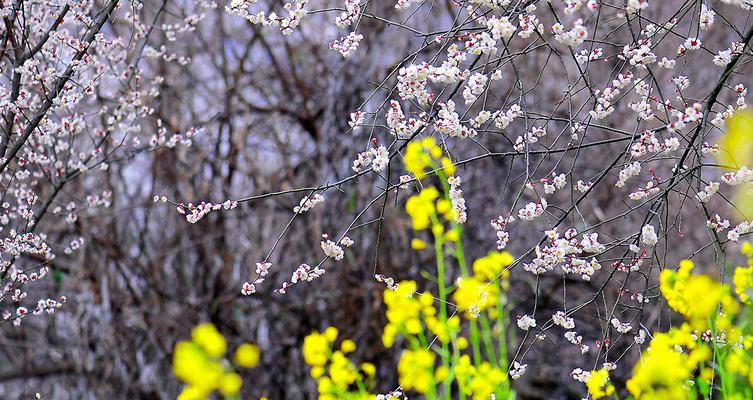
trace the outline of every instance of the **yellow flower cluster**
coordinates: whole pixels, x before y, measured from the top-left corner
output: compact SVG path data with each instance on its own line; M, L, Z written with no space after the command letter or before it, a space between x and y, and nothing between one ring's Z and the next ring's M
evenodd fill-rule
M424 394L431 393L435 385L446 378L450 371L445 366L439 366L435 372L434 367L436 356L429 349L405 350L400 358L397 368L401 386L407 390L414 390L419 393ZM508 379L504 371L495 367L487 361L482 362L477 368L471 362L471 358L467 355L462 355L455 366L454 370L455 378L461 391L465 396L469 396L475 400L487 400Z
M484 280L480 279L476 276L458 279L458 286L453 295L453 299L457 307L465 312L466 317L473 319L477 318L480 312L496 306L499 291L498 287Z
M609 373L607 369L601 368L603 369L592 371L590 377L586 382L586 386L591 397L595 400L597 400L603 397L614 395L615 390L614 386L610 382L609 377Z
M627 381L627 388L636 399L649 400L679 400L691 397L687 386L687 382L693 378L693 374L700 364L709 360L712 353L708 346L700 345L694 340L689 325L685 324L681 327L673 329L666 333L656 333L649 346L634 369L632 378Z
M506 290L509 286L509 271L504 269L513 263L514 259L508 252L491 252L486 256L475 260L472 266L473 275L458 280L458 286L453 295L453 299L457 306L465 312L467 318L476 318L481 311L489 310L492 317L496 317L496 309L500 295L500 288ZM493 284L494 280L499 280L500 284Z
M733 281L735 292L743 304L752 304L751 297L751 293L753 290L753 246L748 242L744 242L742 249L742 253L748 257L748 266L746 267L739 266L734 270Z
M434 370L435 356L433 352L425 349L407 350L403 352L398 363L399 382L405 390L414 390L425 395L435 385Z
M454 174L455 169L450 159L444 156L442 150L436 143L433 137L429 137L422 140L411 141L407 146L405 156L405 164L408 171L419 180L425 178L427 174L427 169L441 169L447 177Z
M498 368L494 367L488 362L484 360L478 367L474 369L468 388L469 392L467 394L471 396L474 400L483 400L492 398L492 394L505 382L507 381L507 376L505 372Z
M503 285L508 284L507 280L509 277L509 271L504 269L514 263L514 257L509 253L505 251L501 252L492 251L487 254L487 256L475 260L472 266L472 270L479 278L487 281L491 281L500 278Z
M196 326L192 331L191 341L182 341L177 344L174 351L173 372L177 378L187 384L179 396L178 400L203 400L216 391L227 398L235 396L239 391L242 385L241 377L235 372L230 364L224 357L227 347L227 342L214 325L207 323ZM242 367L249 368L258 364L260 359L260 352L257 346L247 343L238 347L234 356L235 363Z
M461 322L459 316L452 316L443 320L437 316L438 312L434 305L434 297L428 292L416 294L416 281L402 281L398 285L396 290L386 289L384 293L384 301L387 306L386 314L388 322L382 332L382 343L388 348L392 347L397 336L401 335L411 338L423 335L426 329L436 337L439 343L453 343L460 350L467 348L468 342L466 338L458 337L461 327Z
M410 197L406 203L406 212L411 218L412 228L417 231L421 231L430 228L432 233L436 238L440 238L444 241L457 241L459 238L459 233L457 229L445 229L444 223L453 221L455 212L452 207L450 200L440 196L440 192L434 186L429 186L424 188L417 194ZM413 249L420 250L426 247L426 243L422 240L418 239L412 239L411 246Z
M710 320L715 319L720 303L727 314L736 312L737 304L729 293L728 287L717 283L711 278L705 275L691 275L690 273L694 266L689 260L684 260L677 271L665 270L660 274L660 290L671 308L684 316L693 329L704 330L709 324ZM719 320L716 324L722 323L726 322Z
M750 292L753 287L753 265L746 267L739 267L734 270L733 283L735 287L735 291L742 303L751 304Z
M388 322L383 330L382 339L383 344L388 348L392 347L397 334L412 335L416 335L422 332L424 328L422 323L421 312L426 317L432 317L436 314L436 310L433 305L434 300L431 294L427 293L416 295L416 281L401 281L395 290L386 289L384 292L384 301L387 307L386 315Z
M475 400L486 400L492 398L492 396L508 379L505 370L495 367L487 361L482 361L478 367L474 366L469 355L462 355L455 364L454 369L454 378L457 383L459 391L465 396L469 396ZM448 368L444 366L439 366L435 374L436 381L444 380L450 372Z
M733 374L737 377L742 377L741 381L748 385L740 385L738 381L736 386L747 386L747 396L739 396L740 399L746 399L753 398L753 354L751 354L753 349L753 335L746 335L741 338L739 343L724 359L723 364L726 370L729 374ZM738 390L738 392L743 392L743 390Z
M436 356L432 350L423 348L413 348L402 353L398 366L399 382L405 390L412 390L430 397L437 384L444 381L452 373L460 391L474 399L489 399L507 379L505 371L486 361L474 366L469 355L460 355L451 370L448 365L440 365L435 369ZM383 332L382 340L387 348L392 346L398 334L408 337L408 343L417 343L419 337L423 337L427 328L440 344L451 344L459 352L469 347L469 340L461 335L461 319L457 316L451 316L445 320L438 317L433 298L429 293L416 294L416 281L402 281L395 290L386 289L384 293L388 322ZM487 303L479 303L478 298L479 290L490 293L486 298L489 306L495 305L499 287L480 280L484 277L502 275L503 268L511 263L512 257L505 253L490 253L487 257L474 264L474 276L463 280L455 293L455 300L462 309L469 309L473 307L472 301L483 307L487 307Z
M430 292L418 293L416 281L407 280L384 290L383 298L386 306L387 323L382 331L382 342L387 349L393 347L399 335L407 347L401 354L397 367L398 379L403 390L416 392L429 399L449 393L462 393L462 397L488 400L492 395L503 396L509 394L509 379L507 375L506 353L501 349L499 355L501 361L490 362L481 352L479 341L484 340L484 348L493 358L497 355L491 346L495 335L500 335L499 330L490 326L488 318L481 319L481 324L487 331L480 331L475 320L467 337L463 335L462 319L457 315L446 316L435 304L435 297ZM312 367L311 374L318 381L319 399L350 398L367 398L376 369L372 364L362 364L359 370L345 355L355 349L355 344L347 340L343 341L339 351L334 351L333 346L337 339L337 329L330 327L322 333L314 332L305 338L303 348L304 359ZM455 300L464 311L469 312L475 307L491 311L502 307L501 292L507 288L509 273L505 270L515 260L508 252L492 252L472 264L472 275L462 280L454 290ZM474 359L468 354L464 354L471 346L470 340L477 340L473 344ZM494 315L490 313L495 323L502 314ZM369 385L361 384L364 376Z
M432 222L432 218L436 213L435 201L439 196L438 190L432 186L424 189L418 194L410 197L406 203L406 210L412 221L412 226L414 230L423 230L428 228Z
M329 327L322 333L315 331L304 338L303 351L304 360L311 368L311 375L318 383L319 400L350 399L359 399L374 398L363 387L363 381L372 379L376 371L375 365L368 363L361 364L360 369L348 359L346 355L356 350L356 343L349 339L342 340L339 350L332 350L339 333L336 327Z
M716 381L714 390L721 390L721 398L744 399L753 397L753 376L752 361L753 337L750 321L751 309L740 311L740 305L732 296L728 285L720 284L707 276L690 274L694 264L685 260L677 271L664 270L660 276L660 289L671 308L684 316L687 322L664 333L655 333L648 347L634 368L632 378L627 381L627 389L637 399L655 400L695 398L699 396L708 397L712 380ZM751 273L748 268L738 267L735 273L735 286L741 301L746 302L750 300L740 289L748 286L747 278L740 276ZM753 248L749 244L743 248L743 253L750 256Z

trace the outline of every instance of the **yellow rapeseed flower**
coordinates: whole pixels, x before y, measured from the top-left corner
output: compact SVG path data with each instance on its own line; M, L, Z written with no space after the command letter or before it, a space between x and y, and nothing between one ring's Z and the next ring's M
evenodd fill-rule
M596 400L606 396L611 396L615 390L614 386L609 381L609 371L603 368L599 370L591 371L591 376L586 382L587 389L592 398Z
M415 250L422 250L426 248L427 246L426 242L420 239L416 238L415 238L411 240L411 248Z
M208 394L203 391L199 388L191 386L185 386L179 394L176 400L205 400Z
M312 367L323 366L328 362L328 354L330 351L330 342L324 334L315 331L304 338L303 350L303 354L305 362Z
M478 259L473 262L472 267L473 272L482 280L491 281L499 278L506 279L509 275L509 271L504 269L513 263L514 259L507 251L501 252L491 251L486 256Z
M427 187L421 191L418 195L411 196L406 203L406 212L411 218L413 229L418 231L426 229L430 226L432 222L431 218L436 213L434 204L434 200L440 195L436 188L432 187Z
M359 376L355 367L345 356L341 351L335 351L332 356L332 362L329 368L329 375L331 380L334 385L343 390L346 390L350 384L354 383Z
M398 368L399 382L405 390L413 390L423 394L427 393L434 384L434 371L435 355L430 351L423 348L418 350L407 350L403 352L398 363Z
M227 343L224 337L222 336L214 325L209 323L205 323L197 326L192 330L192 341L203 348L207 354L213 357L221 357L225 352L227 347Z
M345 339L341 344L341 351L344 353L350 353L356 350L356 345L354 341L349 339Z
M492 285L476 276L463 278L458 280L458 287L453 294L453 300L458 307L465 312L466 317L471 318L476 318L479 312L495 306L497 301L498 291L497 286Z
M454 175L455 169L455 167L451 160L447 157L442 157L441 162L442 167L444 172L447 176L451 176Z
M376 368L374 364L366 362L361 364L361 370L368 376L374 376L376 372Z
M749 304L751 303L750 293L753 288L753 265L748 267L737 267L734 272L733 281L735 292L742 303Z
M426 176L426 168L431 164L431 156L424 151L422 142L416 141L412 141L407 145L406 152L404 157L406 168L413 176L420 180Z
M474 400L488 400L498 387L507 380L507 374L498 368L494 367L488 362L484 360L477 368L469 386L470 391Z
M414 296L416 289L416 281L404 281L399 283L396 290L385 289L384 294L384 301L387 307L386 315L388 323L383 330L382 339L383 343L387 348L391 347L397 334L401 333L415 335L422 331L423 327L420 318L420 312L425 307L428 300L424 295Z
M636 399L647 400L685 400L689 394L684 384L692 377L692 373L695 368L688 365L687 360L687 355L678 351L675 347L678 345L671 334L657 333L650 345L634 368L633 375L626 385L628 390Z
M176 377L190 386L194 387L194 392L203 393L204 397L217 388L219 381L223 374L223 369L219 362L208 357L205 351L198 344L191 342L184 341L177 344L174 351L173 366L173 372Z
M242 367L246 368L250 368L255 366L259 363L261 354L259 349L256 345L248 343L244 343L237 348L234 356L234 360L236 364Z
M232 396L238 393L242 385L242 380L240 376L236 373L228 373L223 376L220 381L219 387L219 391L225 396Z
M324 335L329 342L332 343L336 340L339 333L339 331L336 327L332 326L331 326L327 328L326 327L324 334Z

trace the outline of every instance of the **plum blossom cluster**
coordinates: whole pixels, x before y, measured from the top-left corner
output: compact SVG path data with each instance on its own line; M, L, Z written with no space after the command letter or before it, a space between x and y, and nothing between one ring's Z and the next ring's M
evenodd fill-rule
M506 248L510 238L509 232L506 230L507 224L514 221L514 217L507 215L506 217L500 216L490 222L493 229L496 233L497 241L497 249L502 250Z
M325 199L322 195L317 193L310 196L306 196L300 201L299 205L294 207L293 211L297 214L304 213L308 211L317 205L323 203Z
M539 217L543 215L548 205L546 198L541 198L539 203L531 202L528 203L522 208L518 211L518 218L523 221L532 221Z
M256 271L257 277L251 282L244 282L241 289L241 295L247 296L253 294L257 292L257 286L265 281L265 276L268 275L270 269L272 265L272 263L265 261L256 263Z
M141 20L142 3L121 8L121 2L112 0L100 2L83 1L5 2L0 8L4 21L2 59L3 83L0 87L0 132L0 180L3 194L0 206L0 280L3 289L0 299L12 304L13 310L3 312L4 319L18 325L25 316L53 313L65 302L64 297L37 293L50 288L27 289L28 284L48 276L48 264L55 260L57 248L65 257L74 256L87 242L80 224L83 218L96 217L98 209L108 208L120 200L103 177L114 163L127 163L134 155L173 148L183 150L191 146L194 137L202 131L200 127L182 129L170 127L154 114L152 103L160 94L162 77L126 60L148 60L160 58L165 67L189 65L191 57L147 46L148 37L157 27L170 42L193 31L204 18L202 8L213 8L207 1L197 5L196 13L152 26ZM124 38L115 26L121 18L126 18L134 29ZM36 303L26 304L32 297L39 299Z
M523 264L523 269L535 275L539 275L552 270L557 266L561 266L562 272L580 274L582 279L588 281L595 272L601 269L599 262L593 256L590 260L578 255L589 253L594 255L604 252L607 247L598 242L598 233L583 233L579 239L577 229L569 228L562 237L556 229L546 230L547 246L535 246L535 257L531 262Z
M259 0L233 0L224 8L227 12L247 19L250 23L266 26L273 26L278 27L283 35L289 35L293 33L295 28L299 26L303 17L307 15L308 11L305 8L309 0L295 0L291 2L286 2L283 7L287 14L286 16L280 16L275 12L271 12L267 15L265 11L262 10L254 13L249 11Z
M536 322L534 318L528 315L524 315L522 316L518 316L517 320L517 324L519 328L525 331L527 331L531 329L536 327Z
M222 203L201 202L198 206L191 203L186 204L182 203L177 205L176 209L178 213L185 216L186 220L190 223L196 223L206 215L213 211L234 209L238 206L238 202L233 200L227 200ZM155 203L157 200L157 196L155 196ZM162 198L160 197L160 202Z
M462 224L466 222L467 217L465 200L463 197L463 191L459 188L463 180L458 176L453 176L448 178L448 184L450 185L449 194L453 210L453 217L456 223Z
M318 266L312 267L305 263L300 265L296 269L292 274L289 282L287 281L283 282L280 288L279 288L274 291L281 294L285 294L290 287L301 282L310 282L317 278L321 277L326 271Z
M325 239L321 241L321 247L326 256L334 259L338 261L343 259L344 255L344 252L341 246L329 239L327 234L323 234L321 238ZM346 237L340 241L344 246L349 247L353 243L351 239Z
M352 130L364 126L365 115L370 116L369 148L352 156L353 182L362 177L391 201L392 188L420 186L422 195L411 197L406 207L416 232L431 229L433 236L455 244L460 238L432 219L465 223L472 218L470 184L477 175L463 172L463 182L454 172L457 165L471 170L474 163L505 167L504 177L493 174L501 203L512 204L508 210L491 210L491 230L497 250L517 245L528 252L509 271L527 271L541 280L558 266L562 274L584 281L602 280L593 298L615 291L613 311L624 296L637 303L636 308L617 315L606 314L598 319L605 336L595 346L608 350L618 339L643 344L651 330L636 329L650 297L627 280L645 277L645 288L655 287L653 271L662 267L659 256L657 245L661 239L696 237L695 226L722 234L716 249L753 231L752 215L732 216L723 211L728 193L748 191L753 179L746 136L731 146L720 139L720 134L737 126L734 116L746 109L747 77L740 68L747 63L753 31L733 20L738 12L752 9L749 0L702 2L678 14L669 2L630 0L613 4L596 1L522 2L475 0L450 4L459 17L443 30L416 23L417 16L428 12L415 0L397 0L393 3L401 22L363 12L364 3L348 0L338 10L319 10L315 13L333 12L336 28L353 30L329 45L344 56L352 55L368 29L357 21L369 19L426 40L419 47L408 45L413 53L388 64L383 78L358 109L343 116ZM568 290L565 311L555 312L551 324L536 325L537 306L515 322L521 330L540 329L529 340L545 342L545 331L554 325L565 330L559 340L588 356L591 342L574 328L581 307L573 307ZM605 352L598 355L602 370L573 370L572 377L588 386L589 391L607 391L610 371L617 367ZM254 22L270 25L282 19L249 14L255 3L235 0L227 9ZM342 260L347 242L324 236L320 243L326 258ZM287 22L277 22L284 34L299 26L306 1L285 5L292 16ZM447 199L438 202L438 193L425 189L427 181L441 175L448 177ZM320 277L325 271L303 264L294 272L291 284ZM385 172L392 157L404 157L411 175L395 176ZM463 309L473 316L480 316L485 295L474 293L476 302ZM519 358L508 370L513 379L519 378L529 365ZM399 291L394 279L375 273L376 280ZM305 197L294 212L302 212L317 204ZM690 201L703 213L689 223ZM432 140L426 151L414 152L417 141ZM707 64L708 77L697 77L696 65ZM410 244L419 251L427 244L417 237ZM743 159L722 158L737 148ZM518 235L516 220L529 229ZM621 21L605 31L606 21ZM535 296L546 296L537 286ZM377 222L388 206L382 205ZM364 213L375 210L370 203Z
M406 119L399 102L391 99L388 113L387 111L386 120L387 124L390 129L390 133L400 139L408 139L423 126L425 125L425 121L421 118L410 118Z
M348 35L336 40L330 42L329 47L334 50L339 52L343 57L347 57L357 50L360 43L364 36L355 32L350 32Z
M551 28L556 40L561 43L570 47L574 48L582 44L586 38L588 33L584 26L583 27L583 20L579 19L574 22L572 29L566 31L564 26L558 22Z
M364 168L366 168L370 166L373 171L378 172L383 171L389 162L389 154L387 148L384 146L379 146L377 147L373 147L367 151L359 153L356 160L353 161L352 170L356 172L362 172Z

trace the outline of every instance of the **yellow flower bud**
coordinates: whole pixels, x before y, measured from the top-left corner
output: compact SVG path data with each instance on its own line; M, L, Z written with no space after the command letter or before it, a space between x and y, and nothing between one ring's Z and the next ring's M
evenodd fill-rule
M250 368L255 366L259 363L260 359L260 351L258 346L248 343L244 343L236 350L234 358L235 363L240 366L246 368Z

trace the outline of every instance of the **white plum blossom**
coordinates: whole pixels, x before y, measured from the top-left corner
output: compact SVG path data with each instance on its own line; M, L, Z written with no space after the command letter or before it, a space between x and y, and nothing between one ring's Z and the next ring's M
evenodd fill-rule
M324 197L320 194L315 194L310 196L306 196L300 201L299 205L294 207L293 211L297 214L304 213L308 211L312 208L319 204L324 202Z
M340 241L341 246L350 247L355 243L354 240L347 236L344 236Z
M569 331L565 332L564 337L571 343L576 345L580 345L582 341L582 335L578 335L577 332L573 331Z
M472 74L467 83L463 92L463 96L466 104L473 103L484 90L486 87L488 81L488 77L486 75L479 73Z
M646 332L642 329L640 329L637 335L634 336L634 342L637 344L644 344L646 337Z
M744 221L739 224L733 228L728 231L727 238L731 241L736 242L739 240L740 236L749 233L753 230L753 222L749 221Z
M278 27L283 35L288 35L292 34L294 29L298 27L303 17L307 15L308 11L304 8L309 0L296 0L286 3L284 8L289 14L284 17L279 16L273 11L267 16L263 10L253 14L248 12L249 8L255 4L258 0L233 0L225 8L227 12L244 18L253 24L265 26L274 26Z
M328 235L325 234L321 236L324 240L321 241L321 247L327 257L330 257L338 261L343 259L344 253L343 249L333 241L328 239Z
M524 375L527 369L527 364L522 364L516 361L514 361L510 370L510 375L511 379L516 380L523 376Z
M495 230L497 239L497 249L500 250L505 249L509 241L509 234L506 230L507 224L514 221L514 218L511 214L505 217L499 216L495 219L491 221L491 227Z
M724 173L721 178L723 182L729 185L734 186L745 184L753 182L753 170L745 166L741 166L737 171Z
M271 268L272 264L271 262L257 262L256 265L256 272L259 276L263 276L262 277L267 275L270 268Z
M548 204L545 198L541 198L539 203L529 202L531 203L526 204L523 208L518 211L518 218L524 221L531 221L539 217L543 214L546 209Z
M579 19L574 22L573 26L570 30L566 31L563 25L557 22L552 28L552 30L555 35L555 39L559 42L570 47L575 48L584 42L588 34L581 19Z
M618 187L624 187L626 182L631 178L640 174L641 170L641 164L637 161L629 164L619 172L619 179L615 186Z
M463 180L458 176L453 176L448 178L448 184L450 185L449 194L453 210L453 219L459 224L465 223L467 218L465 200L463 197L463 191L459 188Z
M250 294L256 293L256 286L253 284L249 282L245 282L242 286L241 293L245 296L252 295Z
M455 110L455 104L451 99L445 103L440 104L440 109L438 113L438 117L434 123L434 126L438 132L453 137L472 138L477 135L477 131L462 124L459 116Z
M516 29L516 27L510 22L508 17L504 16L499 18L493 17L487 20L487 28L490 29L491 35L494 40L499 40L503 39L506 40L510 39L513 35Z
M575 323L573 318L567 316L566 312L561 311L557 311L552 317L553 324L563 327L564 329L571 330L575 328Z
M701 5L700 22L699 20L701 29L706 30L710 29L714 23L715 19L715 13L707 7L706 3L702 3Z
M641 242L648 246L654 246L658 241L658 237L655 231L654 226L648 224L643 226L641 233Z
M346 36L342 37L329 43L329 47L334 50L338 51L343 57L347 57L357 50L361 40L363 39L363 35L355 32L351 32Z
M385 169L385 168L389 162L389 154L385 146L380 146L371 148L367 151L359 153L356 160L353 161L352 170L356 172L361 172L365 168L371 166L371 169L376 172L380 172Z
M571 377L575 380L580 382L585 383L591 378L591 372L580 368L575 368L570 374Z
M725 67L731 62L732 58L732 49L724 49L726 50L721 50L714 56L713 61L714 64L720 67Z
M335 20L335 25L340 28L344 28L353 24L361 13L361 6L358 0L344 0L345 9Z
M668 69L673 69L676 63L676 61L672 59L668 59L667 57L663 57L661 61L658 62L658 65L663 68Z
M632 330L632 326L628 323L624 323L615 317L613 317L610 321L612 327L620 333L627 333L631 331Z
M317 266L313 268L306 264L301 264L294 272L291 277L291 283L295 284L301 281L305 281L309 282L323 275L325 271Z
M708 202L713 195L718 191L720 187L720 183L711 181L707 186L705 186L703 191L696 194L696 198L697 198L699 202L704 203Z
M526 314L522 316L518 316L517 320L517 324L519 328L525 331L527 331L532 328L536 327L536 322L534 318Z

